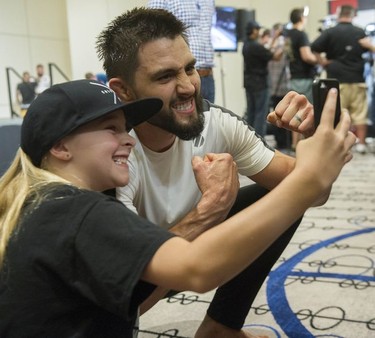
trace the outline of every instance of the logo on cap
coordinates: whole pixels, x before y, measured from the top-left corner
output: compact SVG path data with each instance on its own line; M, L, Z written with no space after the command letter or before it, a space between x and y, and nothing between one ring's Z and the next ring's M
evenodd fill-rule
M105 85L100 83L90 82L90 84L104 88L101 92L103 94L113 94L113 100L114 104L117 104L118 102L118 98L115 92L110 88Z

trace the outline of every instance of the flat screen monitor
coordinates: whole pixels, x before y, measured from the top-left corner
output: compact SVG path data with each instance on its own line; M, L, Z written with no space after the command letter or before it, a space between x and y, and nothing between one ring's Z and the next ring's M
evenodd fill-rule
M238 40L237 33L237 12L236 8L230 7L216 7L215 15L214 15L213 19L211 32L213 47L216 52L233 52L237 51Z

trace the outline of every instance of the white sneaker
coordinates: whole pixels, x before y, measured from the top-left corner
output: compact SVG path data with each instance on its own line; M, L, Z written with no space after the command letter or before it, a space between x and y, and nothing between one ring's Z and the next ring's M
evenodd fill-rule
M356 143L354 147L354 151L361 154L365 154L367 152L367 148L365 144L360 143Z

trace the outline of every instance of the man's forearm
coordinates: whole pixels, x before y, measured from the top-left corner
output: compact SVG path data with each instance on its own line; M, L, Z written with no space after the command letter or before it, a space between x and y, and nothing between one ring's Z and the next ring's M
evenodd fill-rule
M218 205L207 199L203 196L201 200L195 208L191 211L178 223L168 230L173 233L190 241L196 238L204 232L216 225L222 222L227 216L230 210L231 204L224 207L219 208Z

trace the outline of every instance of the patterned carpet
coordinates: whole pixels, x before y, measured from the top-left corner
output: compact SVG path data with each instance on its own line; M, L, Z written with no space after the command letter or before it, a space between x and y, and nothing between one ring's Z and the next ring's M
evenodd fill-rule
M375 154L355 155L354 159L346 166L333 188L330 199L323 207L308 209L297 232L264 284L248 315L245 326L251 328L254 333L261 333L273 337L330 337L363 338L375 337L375 168ZM184 292L169 299L162 301L141 318L139 338L158 337L194 337L194 333L204 315L213 293L199 294Z

